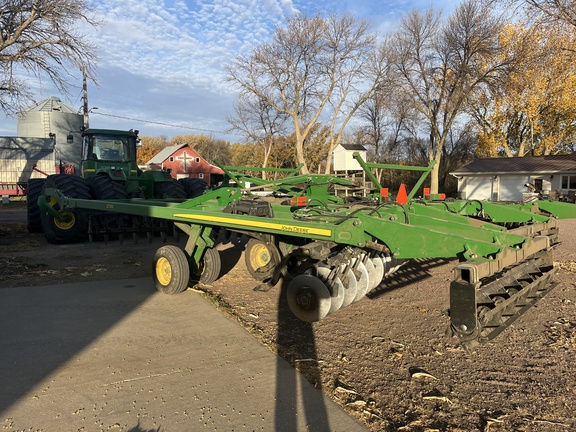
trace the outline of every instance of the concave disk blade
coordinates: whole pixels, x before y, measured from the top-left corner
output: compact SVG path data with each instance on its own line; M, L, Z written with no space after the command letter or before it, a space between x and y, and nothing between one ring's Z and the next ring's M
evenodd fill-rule
M344 286L341 281L337 276L333 281L329 281L328 278L331 272L331 269L327 267L318 267L317 269L318 275L328 288L331 292L331 305L329 313L332 313L340 309L343 303L345 295L345 291Z

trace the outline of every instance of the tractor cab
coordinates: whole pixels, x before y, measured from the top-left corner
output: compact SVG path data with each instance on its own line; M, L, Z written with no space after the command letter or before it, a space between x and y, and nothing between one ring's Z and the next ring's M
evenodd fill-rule
M115 180L126 180L127 177L137 175L138 168L136 158L136 149L140 144L137 131L132 130L126 131L102 129L87 129L83 131L82 152L82 177L87 178L102 173L106 173Z

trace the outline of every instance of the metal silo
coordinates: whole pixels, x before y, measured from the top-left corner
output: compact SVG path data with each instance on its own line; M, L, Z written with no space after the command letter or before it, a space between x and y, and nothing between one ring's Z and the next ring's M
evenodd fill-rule
M81 129L84 123L83 116L78 110L63 102L58 98L53 96L37 103L17 113L17 136L22 137L29 137L44 138L55 137L55 159L57 164L61 162L73 165L76 174L80 173L81 151Z

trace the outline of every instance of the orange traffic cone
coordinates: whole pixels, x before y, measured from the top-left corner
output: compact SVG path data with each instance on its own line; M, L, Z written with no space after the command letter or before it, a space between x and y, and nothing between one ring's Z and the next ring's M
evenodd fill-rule
M406 205L408 201L408 197L405 184L401 184L400 188L396 197L396 202L403 205Z

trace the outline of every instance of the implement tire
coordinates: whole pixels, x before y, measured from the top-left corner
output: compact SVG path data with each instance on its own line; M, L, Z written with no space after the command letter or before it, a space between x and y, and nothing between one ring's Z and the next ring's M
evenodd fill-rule
M244 254L246 267L251 276L258 281L265 281L271 278L274 274L277 265L279 265L281 258L280 252L274 243L266 243L260 240L253 238L251 238L246 245Z
M155 285L158 291L169 295L181 293L187 289L190 276L190 270L188 258L185 252L176 246L172 245L165 245L157 250L154 257L154 263L153 274Z
M37 179L30 179L28 182L28 186L26 192L27 214L27 230L32 233L42 233L41 211L37 201L42 192L45 179L43 178L39 178Z
M65 211L61 210L55 200L48 201L61 214L67 213L70 219L67 223L54 218L45 212L41 211L41 218L42 228L46 239L49 243L58 244L80 242L87 240L88 215L88 211L80 209L76 209L69 211ZM44 183L43 191L48 188L52 188L60 190L66 196L72 198L90 200L91 196L89 188L85 180L79 176L68 174L56 174L48 176Z
M219 251L214 248L206 248L200 262L195 270L191 275L191 282L199 282L205 284L209 284L217 280L220 275L221 269L221 260Z

